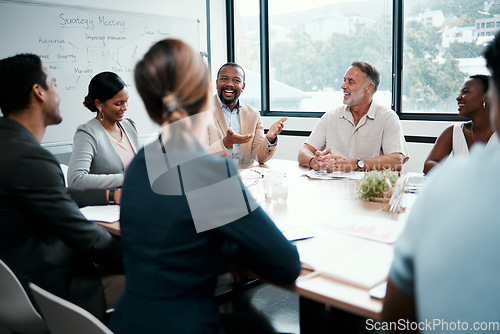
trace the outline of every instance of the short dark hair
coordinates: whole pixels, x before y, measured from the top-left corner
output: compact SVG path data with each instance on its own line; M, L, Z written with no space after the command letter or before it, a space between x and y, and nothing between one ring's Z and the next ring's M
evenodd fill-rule
M477 75L473 75L468 78L471 79L478 80L481 84L483 92L485 93L488 91L489 85L489 80L490 76L486 75L478 74Z
M45 89L49 89L46 82L47 76L43 69L41 60L39 56L34 54L20 54L0 60L0 109L5 117L13 112L27 108L30 104L32 88L34 84L38 84Z
M358 67L361 71L367 75L374 85L374 93L376 92L380 84L381 80L381 76L379 72L375 66L371 63L364 61L353 61L350 66L353 66Z
M220 67L217 73L217 79L219 78L219 74L222 68L227 67L225 66L230 66L235 67L241 69L241 70L243 74L243 83L245 83L245 72L243 68L238 64L234 62L228 62L226 63Z
M497 32L495 37L487 47L484 53L484 57L486 61L486 64L491 73L491 77L497 89L496 94L500 95L500 47L500 32Z
M116 74L112 72L101 72L92 78L89 84L88 90L88 94L85 98L83 103L85 107L94 112L98 112L98 108L95 105L95 100L97 99L104 102L112 98L123 89L126 85L122 78Z

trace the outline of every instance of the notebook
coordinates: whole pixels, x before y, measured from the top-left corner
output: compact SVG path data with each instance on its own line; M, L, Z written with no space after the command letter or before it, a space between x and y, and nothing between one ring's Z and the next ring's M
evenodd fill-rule
M112 223L118 221L120 217L120 205L103 205L101 206L89 206L80 208L81 213L85 216L85 218L89 220L103 222L108 223Z
M299 241L295 243L297 247L303 267L317 272L322 275L347 282L363 288L369 289L374 287L387 279L390 267L393 257L393 247L387 244L336 233L330 233L310 239Z

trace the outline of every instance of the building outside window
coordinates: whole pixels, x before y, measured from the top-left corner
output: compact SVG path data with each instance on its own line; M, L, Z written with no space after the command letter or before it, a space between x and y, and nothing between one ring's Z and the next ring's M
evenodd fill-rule
M404 0L404 25L402 108L402 113L458 113L456 100L460 87L468 76L476 74L488 74L482 54L485 47L493 37L497 29L496 23L500 18L489 12L490 6L486 2L474 0L466 2L455 0ZM437 24L425 26L416 22L414 18L421 16L423 11L431 15L438 15L445 19Z
M236 62L244 68L245 72L245 82L246 86L240 98L257 110L261 109L261 92L260 69L260 42L259 19L259 1L255 0L251 1L247 0L235 0L235 10L234 15L235 27L235 52Z
M342 103L342 92L340 88L346 70L353 60L365 60L374 63L383 75L381 85L375 97L378 102L390 107L393 91L392 83L393 75L393 0L318 0L313 2L298 0L268 0L269 28L270 112L280 111L289 113L329 111ZM488 2L473 0L465 2L461 0L404 0L403 23L403 45L401 50L395 50L403 56L401 95L401 109L397 111L403 114L457 114L456 97L462 84L469 75L488 73L482 55L485 46L492 40L500 22L500 6L493 6ZM261 93L260 82L260 55L259 0L235 0L236 60L247 70L247 86L241 98L260 110Z
M381 72L382 76L381 86L376 96L384 104L390 106L391 100L392 72L392 0L374 0L365 2L361 11L349 1L327 0L310 1L294 0L269 0L270 89L270 97L271 111L328 111L342 104L342 92L340 88L343 82L343 76L353 60L365 60L374 63ZM258 58L258 8L252 7L259 1L235 0L235 17L241 17L241 22L236 21L235 25L237 45L244 43L254 46L243 53L237 48L236 59L252 73L259 73L255 62ZM244 94L249 89L248 84Z

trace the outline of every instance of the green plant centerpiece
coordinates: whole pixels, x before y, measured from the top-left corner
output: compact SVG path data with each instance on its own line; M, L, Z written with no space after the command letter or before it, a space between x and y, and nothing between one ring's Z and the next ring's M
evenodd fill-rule
M399 176L399 173L390 169L384 169L381 171L377 170L369 171L365 172L364 178L360 180L358 187L358 195L360 199L373 200L385 201L389 201L392 194L392 192L387 183L385 179L386 179L394 186Z

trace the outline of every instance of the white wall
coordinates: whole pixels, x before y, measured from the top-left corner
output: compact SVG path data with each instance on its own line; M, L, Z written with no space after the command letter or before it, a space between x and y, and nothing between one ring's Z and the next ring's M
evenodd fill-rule
M83 4L87 7L100 8L110 10L118 10L142 13L146 14L199 19L201 23L201 31L202 41L206 41L207 31L206 4L206 0L143 0L139 1L133 0L109 1L95 0L86 0L84 3L80 0L49 0L45 3L73 5L78 6ZM211 62L215 68L212 68L212 73L217 71L219 66L226 62L227 49L226 46L225 0L210 0L210 10L211 52ZM208 47L205 43L202 47L203 51L207 51ZM215 82L215 76L213 76L213 82Z
M200 51L207 52L209 48L207 44L207 22L210 21L211 34L210 38L211 64L220 64L226 61L225 0L209 0L211 18L207 20L207 0L185 0L180 2L172 0L146 0L138 1L132 0L114 1L88 0L83 3L79 0L47 0L45 1L27 1L39 5L64 5L97 9L120 12L127 12L166 17L177 17L198 20L200 29ZM61 154L71 152L72 146L71 140L63 140L61 135L69 133L63 137L71 138L73 133L76 129L76 125L71 129L64 128L66 121L58 126L50 127L42 143L45 147L56 154ZM142 104L134 105L134 110L129 110L131 116L137 124L148 125L143 127L138 126L141 139L145 140L156 127L152 125ZM21 52L9 43L5 43L2 47L2 54L11 55ZM29 22L25 22L24 28L36 34L37 28L29 26ZM66 113L62 116L66 119L78 110L61 110ZM76 92L77 96L82 97L87 94L82 87L81 92ZM63 102L65 98L64 90L61 86L59 91ZM78 119L75 124L83 123ZM89 113L89 119L93 116ZM0 2L0 13L2 4ZM23 13L19 13L21 18Z
M202 26L206 26L205 13L205 0L185 0L181 1L169 0L143 0L139 1L131 0L109 1L95 0L87 0L83 2L80 0L45 0L44 3L69 5L90 7L110 10L123 11L127 11L145 14L166 16L171 17L194 18L200 19ZM27 1L30 2L41 2L39 1ZM206 29L204 33L206 35Z

